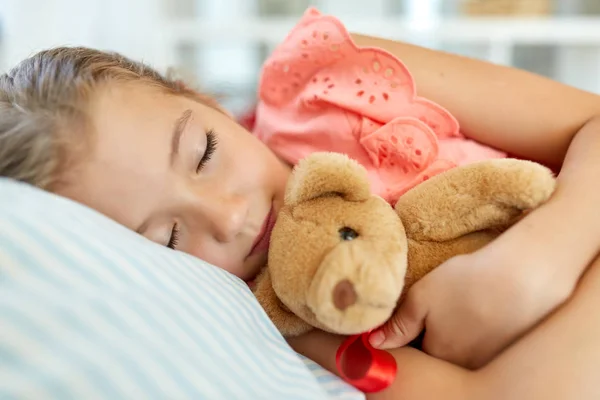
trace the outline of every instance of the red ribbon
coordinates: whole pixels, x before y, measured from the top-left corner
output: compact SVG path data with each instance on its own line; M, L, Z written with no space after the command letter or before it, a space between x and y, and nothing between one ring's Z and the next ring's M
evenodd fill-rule
M371 393L380 391L390 386L394 380L397 372L397 365L395 360L391 354L386 351L376 349L370 345L369 340L370 331L362 334L352 336L345 340L339 348L336 354L336 365L341 377L347 382L359 390L365 393Z

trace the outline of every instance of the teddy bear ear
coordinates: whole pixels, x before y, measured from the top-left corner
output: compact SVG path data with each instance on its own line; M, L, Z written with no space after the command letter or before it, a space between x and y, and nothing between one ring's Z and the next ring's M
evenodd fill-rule
M339 195L350 201L360 201L368 199L371 195L367 172L365 168L354 160L343 154L330 152L316 152L301 160L294 169L287 185L285 199L286 205L293 206L306 201L320 197L332 195Z

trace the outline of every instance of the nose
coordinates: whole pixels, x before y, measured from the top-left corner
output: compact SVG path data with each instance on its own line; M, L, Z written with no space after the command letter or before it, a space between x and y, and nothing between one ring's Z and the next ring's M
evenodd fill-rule
M232 241L243 229L247 219L248 209L248 202L246 198L242 196L226 194L217 194L207 195L206 193L197 197L192 206L194 211L192 214L193 223L203 229L207 229L216 241L224 243Z
M341 311L345 311L349 307L355 304L357 299L357 295L353 284L347 279L345 279L336 284L333 291L333 302L336 308Z

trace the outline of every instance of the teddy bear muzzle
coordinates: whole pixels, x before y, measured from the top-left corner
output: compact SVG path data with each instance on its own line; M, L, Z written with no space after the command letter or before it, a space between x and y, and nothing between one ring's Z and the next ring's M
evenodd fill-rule
M358 334L374 328L384 323L393 313L403 288L406 262L404 253L381 255L371 250L369 242L354 241L340 244L334 248L326 255L313 278L307 294L306 304L313 314L317 325L326 330L342 334Z

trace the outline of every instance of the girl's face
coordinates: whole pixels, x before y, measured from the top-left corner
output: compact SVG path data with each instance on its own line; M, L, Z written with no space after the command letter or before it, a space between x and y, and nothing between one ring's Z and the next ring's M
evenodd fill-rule
M153 87L133 83L110 86L98 94L90 109L94 130L92 152L74 174L75 179L59 193L91 207L158 243L189 253L226 270L245 280L251 280L265 264L270 228L282 204L285 187L291 168L283 163L256 138L228 117L210 107L181 96L168 95Z

